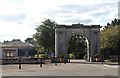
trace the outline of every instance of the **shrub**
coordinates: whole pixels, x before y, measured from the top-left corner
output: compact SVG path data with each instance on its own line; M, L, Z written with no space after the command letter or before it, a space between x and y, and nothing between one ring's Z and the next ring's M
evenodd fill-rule
M64 58L65 54L66 53L61 53L58 55L62 58Z
M43 58L47 58L47 54L40 54L40 57Z
M96 58L100 58L100 54L96 54L92 57Z
M87 60L87 55L85 54L83 58L85 59L83 60Z
M73 53L70 53L70 59L74 59L75 57Z
M71 54L73 54L75 59L83 59L85 54L86 53L80 52L74 52Z

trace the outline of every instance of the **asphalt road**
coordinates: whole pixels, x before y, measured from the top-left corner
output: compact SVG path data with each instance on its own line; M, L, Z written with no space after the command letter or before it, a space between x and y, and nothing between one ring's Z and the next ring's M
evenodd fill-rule
M43 64L43 65L42 69L39 64L26 64L22 65L22 69L18 69L18 65L17 64L15 65L16 64L12 65L3 65L2 68L2 76L118 76L118 66L112 66L106 65L99 63L89 63L82 60L72 60L71 63L63 64L65 63L59 63L56 67L54 63Z

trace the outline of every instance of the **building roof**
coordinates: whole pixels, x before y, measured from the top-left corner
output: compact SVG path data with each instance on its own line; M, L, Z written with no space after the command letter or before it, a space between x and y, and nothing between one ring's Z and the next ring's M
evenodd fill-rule
M32 44L23 42L19 39L13 39L12 41L8 41L3 43L2 46L3 47L18 47L16 48L25 47L34 47Z

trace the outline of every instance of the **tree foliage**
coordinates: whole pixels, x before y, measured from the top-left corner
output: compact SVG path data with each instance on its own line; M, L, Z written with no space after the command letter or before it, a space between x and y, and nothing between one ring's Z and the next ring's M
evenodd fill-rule
M83 36L77 35L75 35L71 37L71 41L69 41L68 46L68 52L73 55L74 55L74 59L82 59L84 57L85 53L85 48L87 48L87 43L84 41L86 40Z
M56 24L55 21L53 21L49 19L45 19L42 23L41 21L42 24L37 27L36 30L37 31L34 35L34 37L37 43L40 47L44 48L44 51L54 51L55 41L55 35L54 31L55 33L54 28Z
M120 22L117 22L120 20L114 19L111 23L111 25L110 26L106 26L102 32L101 30L100 36L100 40L101 50L103 50L107 52L109 52L109 54L113 54L117 54L118 50L118 43L120 43L120 31L119 33L120 26ZM110 53L110 52L111 52L112 53Z
M85 40L86 40L83 36L77 35L75 35L71 37L71 41L69 41L68 47L68 51L71 52L85 52L86 44Z
M112 23L107 23L107 26L111 26L120 25L120 19L116 19L115 17L115 19L110 22Z
M34 42L33 38L28 38L24 40L26 41L24 42L29 43L33 43Z

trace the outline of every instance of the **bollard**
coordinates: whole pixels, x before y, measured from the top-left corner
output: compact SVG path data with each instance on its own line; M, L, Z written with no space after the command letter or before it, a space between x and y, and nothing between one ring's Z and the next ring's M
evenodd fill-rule
M19 59L19 69L21 69L21 56Z
M70 62L70 57L69 59L69 64Z
M64 57L64 64L66 64L66 57Z
M103 65L104 60L103 56L101 56L101 61Z
M57 57L55 57L55 66L57 66Z
M42 58L40 58L40 67L42 67Z

